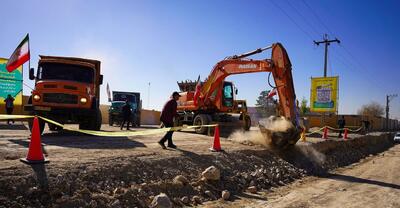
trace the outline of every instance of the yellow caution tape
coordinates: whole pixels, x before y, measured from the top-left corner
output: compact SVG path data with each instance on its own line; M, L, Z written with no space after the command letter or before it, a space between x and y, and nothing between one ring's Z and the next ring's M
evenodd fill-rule
M322 131L325 127L331 130L336 131L344 131L346 129L350 132L357 132L363 129L363 127L360 127L357 129L341 128L342 129L336 128L334 128L329 126L325 126L317 130L310 133L307 133L306 136Z
M0 120L16 119L25 119L32 118L35 116L27 115L10 115L0 114Z
M47 118L40 116L37 117L49 123L53 124L67 130L96 136L115 137L141 136L148 135L157 134L170 131L177 131L185 129L192 129L204 127L214 127L218 125L216 124L197 126L185 126L173 127L156 129L137 131L112 132L104 131L82 130L69 127L57 122ZM0 114L0 120L15 119L26 119L33 118L36 116L28 115L8 115Z
M315 131L305 134L307 136L311 135L312 134L317 133L323 130L325 127L323 127Z
M79 129L71 128L62 124L52 120L44 117L38 116L41 119L49 123L53 124L67 130L96 136L115 137L141 136L156 134L171 131L177 131L185 129L192 129L204 127L214 127L218 125L216 124L197 126L184 126L165 128L154 129L148 130L136 131L114 132L103 131L83 130ZM0 120L15 119L27 119L35 117L31 115L10 115L0 114ZM322 131L325 127L331 130L338 131L343 131L345 128L340 129L327 126L325 126L317 130L303 135L308 136L315 133ZM349 132L357 132L364 128L360 127L357 129L352 129L346 128Z

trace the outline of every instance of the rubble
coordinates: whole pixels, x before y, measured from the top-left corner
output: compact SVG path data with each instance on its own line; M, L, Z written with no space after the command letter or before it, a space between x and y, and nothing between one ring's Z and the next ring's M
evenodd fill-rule
M220 170L214 166L211 166L209 167L203 171L201 175L202 175L202 178L205 178L207 180L214 180L216 181L220 179Z
M171 208L172 206L172 204L169 198L166 194L162 193L154 197L150 206L150 207L155 208Z
M230 192L228 190L224 190L223 192L222 190L221 198L224 200L228 200L230 197Z
M234 151L216 155L201 155L201 161L196 157L187 156L156 158L120 158L104 159L100 161L103 166L99 167L97 163L85 164L84 172L80 166L71 165L68 169L60 165L47 166L48 190L40 186L36 176L27 172L18 177L3 175L0 179L0 206L11 207L145 207L153 206L158 207L171 207L192 206L214 199L230 200L232 196L245 191L252 193L262 190L268 190L288 184L309 174L314 174L356 162L370 154L376 154L393 145L390 139L386 140L372 137L364 137L357 140L349 140L345 142L330 141L313 144L312 148L320 154L311 153L310 147L304 152L304 145L286 152L277 153L262 149L258 150ZM318 154L324 155L324 160L316 160L322 157ZM205 179L205 181L199 180L199 175Z

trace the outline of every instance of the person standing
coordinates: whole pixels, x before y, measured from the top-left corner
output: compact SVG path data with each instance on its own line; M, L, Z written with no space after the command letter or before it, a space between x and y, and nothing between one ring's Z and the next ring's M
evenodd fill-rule
M178 92L173 92L173 93L170 100L166 102L166 103L163 108L161 113L160 120L165 127L173 127L174 125L173 119L177 116L177 102L181 96L180 96ZM172 139L173 131L168 131L160 141L158 142L160 146L164 149L166 149L165 145L165 141L169 140L168 141L168 147L173 148L178 148L173 143Z
M123 120L121 124L121 129L122 131L125 123L126 122L127 124L127 130L130 130L129 127L130 122L132 118L132 116L131 105L130 105L128 100L126 100L126 101L122 108Z
M11 115L13 111L14 106L13 101L14 103L14 99L9 93L7 97L4 101L6 109L6 113L9 115ZM10 122L11 120L13 124L14 122L14 120L12 119L8 119L7 122L8 125L10 125Z
M338 125L340 130L339 133L338 138L342 138L342 136L343 130L346 124L346 122L344 116L342 115L340 119L338 121Z

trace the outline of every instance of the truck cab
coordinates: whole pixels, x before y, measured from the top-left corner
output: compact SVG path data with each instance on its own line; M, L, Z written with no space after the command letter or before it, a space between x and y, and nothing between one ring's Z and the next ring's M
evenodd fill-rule
M42 116L58 122L62 124L77 123L80 129L100 130L101 124L101 112L99 108L100 92L99 92L103 77L100 73L100 61L87 59L68 57L44 56L40 56L36 76L32 67L29 72L30 79L35 80L35 87L24 109L34 115ZM50 130L58 130L57 125L49 124ZM40 120L39 124L42 133L44 127L44 122Z

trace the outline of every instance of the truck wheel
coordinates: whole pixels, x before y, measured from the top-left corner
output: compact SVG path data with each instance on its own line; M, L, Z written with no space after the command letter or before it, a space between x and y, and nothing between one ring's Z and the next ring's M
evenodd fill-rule
M208 115L204 114L199 114L194 118L193 125L195 126L199 126L208 125L210 123L210 119ZM195 129L196 133L202 134L206 134L208 129L208 127L200 127Z
M49 123L48 122L48 126L51 131L61 131L63 128L59 126Z
M93 130L97 131L100 130L102 122L101 111L98 109L97 109L94 115L93 115L86 120L79 124L79 129L88 130Z
M244 129L245 131L249 131L251 127L251 119L249 115L245 115L244 118Z
M39 123L39 129L40 135L42 135L45 127L45 123L42 119L38 119ZM32 132L33 124L33 119L29 119L28 122L28 127L29 125L30 132Z
M109 126L113 126L113 119L112 115L109 115Z
M94 118L93 119L93 128L90 129L98 131L101 129L102 120L102 117L100 109L97 109L96 112L96 114Z

